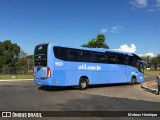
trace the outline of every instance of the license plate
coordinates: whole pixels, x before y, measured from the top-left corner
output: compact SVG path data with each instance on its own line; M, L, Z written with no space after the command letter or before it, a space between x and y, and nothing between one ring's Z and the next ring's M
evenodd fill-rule
M39 82L37 83L40 85L43 83Z

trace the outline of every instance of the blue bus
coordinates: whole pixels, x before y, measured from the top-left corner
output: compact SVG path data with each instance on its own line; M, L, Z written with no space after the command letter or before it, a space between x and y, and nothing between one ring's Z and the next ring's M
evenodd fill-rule
M140 83L144 81L144 64L147 64L143 61L142 61L140 57L133 53L111 50L100 48L82 48L84 47L75 48L73 47L60 45L52 43L44 43L36 46L34 52L34 80L35 84L51 86L77 86L82 90L86 89L90 85L105 84L124 83L128 83L132 84L136 83Z

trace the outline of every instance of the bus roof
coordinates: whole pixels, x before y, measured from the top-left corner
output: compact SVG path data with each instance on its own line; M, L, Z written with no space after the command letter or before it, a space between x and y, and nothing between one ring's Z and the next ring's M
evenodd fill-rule
M109 53L109 52L114 53L125 54L131 56L133 56L133 53L129 52L121 51L112 49L98 48L93 48L79 47L75 47L71 45L55 44L56 43L43 43L38 45L49 44L52 46L56 46L70 48L83 50L87 50L100 52L104 52Z

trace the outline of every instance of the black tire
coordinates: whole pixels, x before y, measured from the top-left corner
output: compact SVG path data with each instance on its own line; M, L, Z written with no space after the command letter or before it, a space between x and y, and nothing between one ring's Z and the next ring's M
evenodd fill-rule
M136 83L137 81L136 77L132 77L131 80L130 84L132 85Z
M84 90L88 88L88 79L84 78L80 78L79 84L79 88L80 90Z

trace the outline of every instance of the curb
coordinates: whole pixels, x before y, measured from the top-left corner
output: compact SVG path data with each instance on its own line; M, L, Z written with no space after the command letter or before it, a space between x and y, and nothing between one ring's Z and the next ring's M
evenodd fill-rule
M5 79L7 80L3 79L5 80L0 80L0 82L3 81L30 81L34 79Z
M158 92L158 90L156 89L150 88L143 85L141 85L141 88L146 90L146 91L154 93Z

